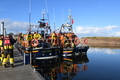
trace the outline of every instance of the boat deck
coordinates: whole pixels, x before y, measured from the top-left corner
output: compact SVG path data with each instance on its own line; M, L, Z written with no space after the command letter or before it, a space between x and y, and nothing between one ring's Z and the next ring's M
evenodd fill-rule
M7 68L3 68L2 64L0 67L0 80L44 80L44 79L37 71L36 72L34 68L31 67L33 66L28 65L24 65L23 62L23 57L17 50L16 48L14 51L15 65L15 66L16 67L12 68L8 65L7 64Z

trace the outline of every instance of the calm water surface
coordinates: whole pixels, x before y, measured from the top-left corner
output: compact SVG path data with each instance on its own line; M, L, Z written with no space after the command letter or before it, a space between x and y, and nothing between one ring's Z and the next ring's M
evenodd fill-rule
M40 72L40 73L45 79L46 80L120 80L120 49L101 48L93 48L91 46L87 52L87 55L79 54L80 55L76 54L75 56L71 57L60 57L53 59L43 60L40 62L45 63L38 71Z

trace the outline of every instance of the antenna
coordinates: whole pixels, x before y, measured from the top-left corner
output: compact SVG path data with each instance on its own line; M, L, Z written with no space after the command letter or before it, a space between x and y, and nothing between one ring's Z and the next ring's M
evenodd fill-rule
M44 16L45 12L42 12L43 16L43 22L44 20Z
M72 24L71 20L72 21L71 9L70 8L68 12L68 16L67 19L63 22L66 22L69 18L70 22L69 24Z
M29 0L29 27L30 29L31 21L31 0Z
M63 22L63 6L62 8L62 24Z
M70 19L70 24L72 24L72 20L71 9L69 9L69 14L68 19Z
M69 15L71 15L71 9L69 9Z
M45 18L44 14L45 16L45 9L43 9L42 12L42 16L43 20Z
M45 0L46 8L48 19L48 23L49 21L48 25L50 25L49 16L48 12L47 1Z
M54 31L56 29L55 26L55 11L53 7L53 11L54 21Z

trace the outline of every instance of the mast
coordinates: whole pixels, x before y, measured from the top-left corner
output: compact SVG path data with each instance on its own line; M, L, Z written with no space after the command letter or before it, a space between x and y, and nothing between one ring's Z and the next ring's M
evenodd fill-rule
M48 25L50 25L49 15L48 12L47 1L45 0L46 8L46 10L48 18Z
M4 22L1 22L1 34L4 35Z
M40 20L44 22L45 21L44 14L45 16L45 12L42 12L42 17L44 18L40 19Z
M69 9L69 14L68 19L70 19L70 23L68 24L72 25L72 20L71 9Z
M72 27L73 21L71 13L71 9L69 9L69 13L67 19L68 22L63 24L62 25L60 28L60 34L62 30L62 28L67 28L69 32L73 32L73 28Z
M29 23L28 25L29 27L28 31L30 31L31 27L31 0L29 0L29 15L28 13L29 17L28 15L29 19L28 17ZM29 34L29 33L28 32L28 34Z

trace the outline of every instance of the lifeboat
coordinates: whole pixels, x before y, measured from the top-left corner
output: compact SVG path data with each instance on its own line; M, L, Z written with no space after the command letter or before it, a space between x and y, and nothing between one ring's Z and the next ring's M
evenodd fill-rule
M51 29L49 25L46 21L48 19L44 19L44 14L46 13L43 13L43 19L40 19L40 21L38 21L38 25L30 25L28 30L27 33L24 34L22 33L19 34L17 45L16 45L19 50L20 50L21 54L23 54L24 58L24 63L27 64L31 64L32 66L32 61L33 59L37 61L41 60L42 59L49 59L59 57L57 56L61 53L61 49L57 46L57 42L56 41L58 40L54 40L56 46L52 46L53 42Z
M71 13L68 17L68 22L66 22L63 24L61 26L58 30L60 30L56 32L57 36L57 42L58 46L62 49L62 53L64 53L61 55L65 56L69 54L72 54L74 52L79 52L77 53L81 52L85 52L83 53L87 52L87 51L89 48L89 46L87 46L88 39L84 39L84 43L82 40L81 42L79 38L73 31L73 19Z

